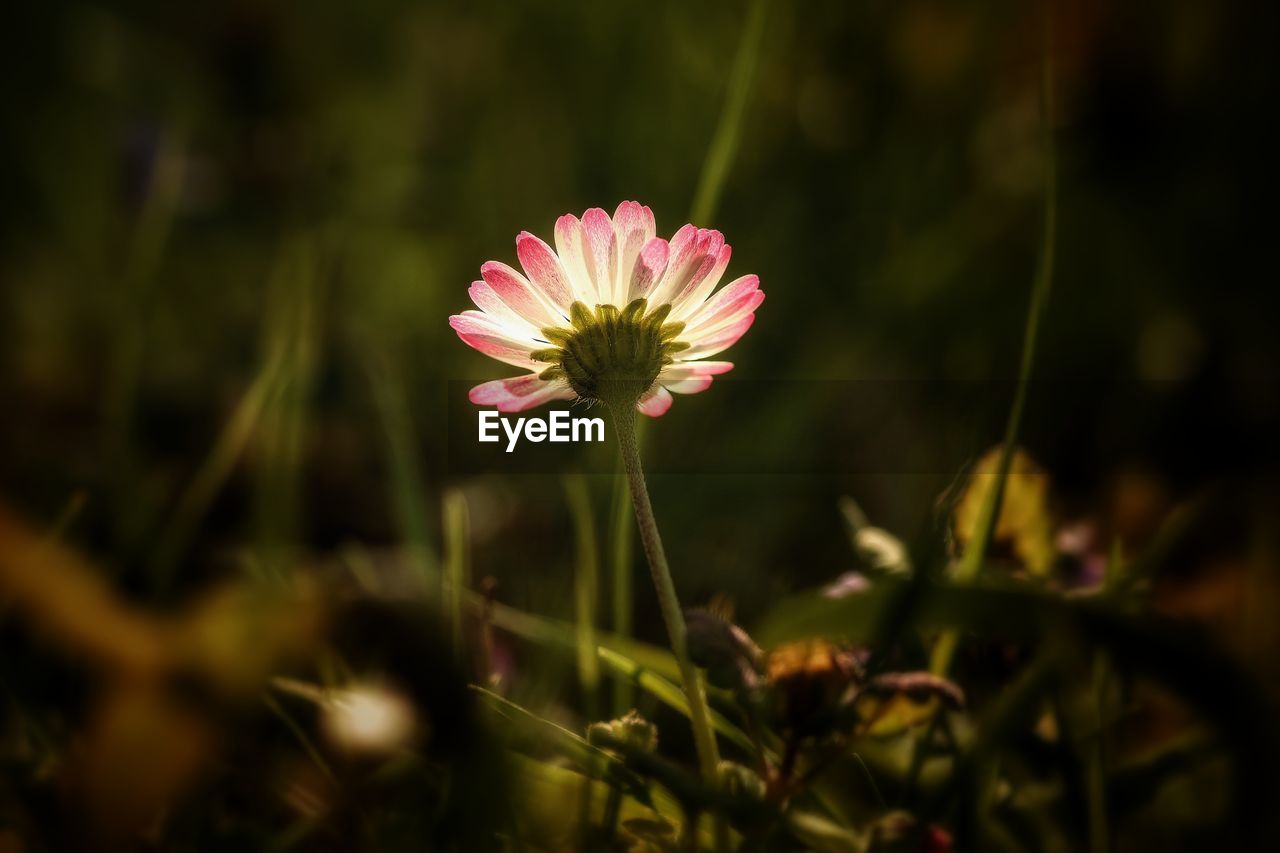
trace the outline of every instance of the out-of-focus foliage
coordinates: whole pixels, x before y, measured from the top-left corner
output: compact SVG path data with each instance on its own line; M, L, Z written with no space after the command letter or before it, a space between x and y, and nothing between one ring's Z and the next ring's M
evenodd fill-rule
M139 3L19 3L0 30L0 641L0 849L451 849L605 847L659 850L722 836L763 849L1196 849L1274 837L1277 570L1274 365L1279 363L1269 253L1273 9L1216 3L769 3L757 52L735 60L754 3ZM770 299L731 354L736 370L646 430L652 494L683 601L698 610L726 784L712 791L695 778L683 696L644 572L615 596L605 527L611 478L558 471L489 475L451 450L474 435L464 387L495 372L447 329L484 260L512 261L519 230L548 236L556 215L634 198L652 206L664 235L683 225L709 170L725 179L708 221L735 246L729 276L757 272ZM1054 16L1057 261L1016 461L979 584L951 587L948 566L965 551L1009 407L1039 235L1043 156L1038 99L1043 8ZM633 704L657 733L656 750L588 725L625 716ZM721 122L740 66L751 66L739 124ZM950 671L925 675L939 633L958 642ZM575 469L612 471L614 449L583 448ZM636 637L618 635L608 600L630 605Z

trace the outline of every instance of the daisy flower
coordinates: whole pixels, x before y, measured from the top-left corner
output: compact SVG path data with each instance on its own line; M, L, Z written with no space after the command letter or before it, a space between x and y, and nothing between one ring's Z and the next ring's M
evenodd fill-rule
M558 218L554 232L555 249L526 231L516 238L516 253L524 273L496 260L484 264L469 293L477 308L450 317L450 324L465 343L490 357L527 371L524 375L482 383L470 391L470 401L506 412L522 411L555 399L632 405L648 416L662 416L672 405L672 393L697 394L734 366L730 362L707 360L735 343L753 323L755 310L765 298L756 275L745 275L716 291L732 253L721 232L686 224L668 240L658 237L650 208L625 200L611 217L599 207L587 210L580 219L570 213Z

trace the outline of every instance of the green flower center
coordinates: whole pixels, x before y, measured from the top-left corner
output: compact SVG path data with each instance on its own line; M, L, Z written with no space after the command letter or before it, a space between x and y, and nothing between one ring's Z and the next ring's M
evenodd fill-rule
M531 352L532 359L551 365L539 375L546 380L565 379L579 396L587 400L630 405L652 386L663 366L671 363L674 354L688 348L690 344L674 340L684 329L684 323L665 323L672 305L664 305L646 314L648 301L642 298L633 301L620 311L615 305L597 305L593 313L582 301L574 302L570 309L570 328L548 327L541 331L552 347Z

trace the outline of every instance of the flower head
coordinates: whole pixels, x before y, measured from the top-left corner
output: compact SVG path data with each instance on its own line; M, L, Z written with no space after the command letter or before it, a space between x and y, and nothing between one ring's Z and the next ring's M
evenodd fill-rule
M698 393L711 385L713 376L732 370L731 362L705 360L734 344L754 321L754 312L764 298L756 275L742 276L713 294L732 253L720 232L685 224L669 241L658 237L650 208L628 201L620 204L612 217L595 207L580 218L569 214L560 217L555 228L555 250L527 231L516 237L516 251L525 274L494 260L481 266L482 280L472 284L469 293L477 308L451 317L449 322L464 342L492 358L529 371L521 376L482 383L471 390L470 401L515 413L549 401L577 399L632 404L649 416L662 416L672 404L671 393Z

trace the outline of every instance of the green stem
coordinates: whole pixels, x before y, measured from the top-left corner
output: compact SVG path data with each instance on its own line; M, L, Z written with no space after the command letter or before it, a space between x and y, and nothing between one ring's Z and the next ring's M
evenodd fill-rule
M1011 466L1027 398L1036 355L1039 330L1045 311L1051 286L1055 255L1057 189L1053 129L1053 46L1050 14L1047 5L1044 12L1043 61L1041 83L1041 123L1044 164L1044 186L1041 225L1041 250L1031 290L1016 388L992 485L984 500L970 541L953 576L957 583L969 583L978 576L999 515L1005 483ZM932 653L931 671L940 676L948 673L959 637L951 630L941 636Z
M470 524L468 508L465 496L460 491L450 490L444 495L443 510L445 569L446 586L444 592L448 615L452 648L457 661L463 663L466 659L463 612L463 598L470 585Z
M367 353L366 372L382 433L389 497L395 512L403 547L409 558L409 563L420 581L423 598L434 606L440 602L442 582L441 569L428 529L428 501L423 482L423 469L414 433L414 424L403 378L386 352L371 346Z
M709 225L718 206L721 193L740 140L747 103L764 36L769 0L753 0L739 40L719 121L704 159L688 221ZM613 597L613 630L620 636L629 637L632 624L632 530L627 505L631 503L626 479L619 474L614 488L610 527ZM617 715L623 715L635 701L630 683L615 679L614 706ZM643 445L643 431L638 433L637 444Z
M632 594L633 582L633 549L634 543L630 491L620 459L610 510L610 531L612 574L612 629L620 637L630 637L632 632L633 614ZM614 678L614 716L621 717L632 707L635 700L634 686L629 679ZM637 436L637 447L641 440Z
M641 540L650 568L673 653L679 668L689 705L689 713L702 774L707 784L715 784L719 755L711 724L708 706L699 676L688 656L687 630L651 504L643 471L636 437L634 403L609 403L628 480Z

